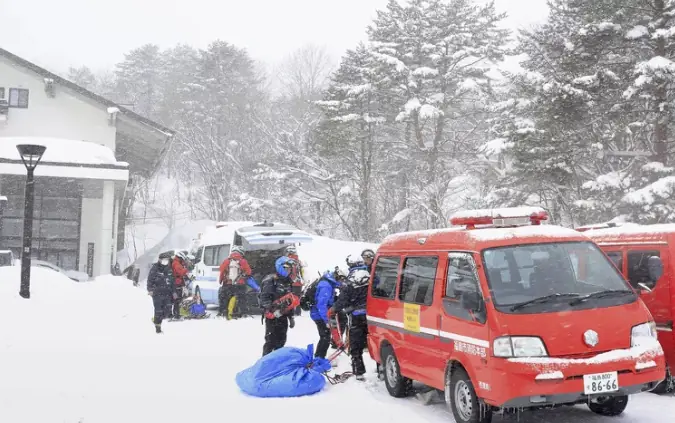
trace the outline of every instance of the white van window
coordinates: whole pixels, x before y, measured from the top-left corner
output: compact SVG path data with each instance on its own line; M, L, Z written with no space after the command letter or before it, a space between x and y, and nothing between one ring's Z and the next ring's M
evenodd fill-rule
M229 256L230 250L230 244L225 244L223 245L218 245L208 246L204 248L203 257L203 261L206 266L220 266L225 259Z

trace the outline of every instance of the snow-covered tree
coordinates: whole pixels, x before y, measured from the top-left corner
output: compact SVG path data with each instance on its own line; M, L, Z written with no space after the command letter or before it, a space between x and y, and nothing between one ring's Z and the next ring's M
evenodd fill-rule
M487 74L492 65L503 58L509 33L498 26L504 16L496 12L493 2L480 7L469 0L412 0L404 5L391 0L384 11L379 12L373 24L368 30L371 52L378 62L376 78L387 86L382 91L397 115L388 117L398 124L401 151L415 160L404 169L396 168L401 172L417 176L403 187L409 194L409 212L414 210L418 227L443 227L447 225L447 211L457 204L455 187L466 187L466 181L459 181L467 171L467 154L475 154L480 123L476 118L483 105L480 98L481 91L489 85Z

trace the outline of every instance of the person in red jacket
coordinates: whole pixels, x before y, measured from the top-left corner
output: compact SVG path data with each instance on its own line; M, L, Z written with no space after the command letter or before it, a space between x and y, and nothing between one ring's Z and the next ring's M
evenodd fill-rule
M183 293L185 285L186 285L185 280L189 272L187 265L187 258L184 253L179 251L174 257L172 263L172 269L175 280L173 298L173 305L172 316L175 320L180 318L180 304L183 298Z
M224 260L219 269L219 282L221 286L219 290L219 316L224 316L229 320L235 317L239 317L246 308L245 294L247 289L247 281L252 273L251 267L245 258L243 248L239 246L234 246L231 251L229 257ZM239 313L233 313L238 306Z

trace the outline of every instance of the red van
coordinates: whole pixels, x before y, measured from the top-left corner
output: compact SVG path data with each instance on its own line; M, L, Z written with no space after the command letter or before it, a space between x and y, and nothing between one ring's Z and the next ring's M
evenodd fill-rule
M458 423L485 423L491 421L493 410L532 408L586 403L593 412L607 416L619 416L627 406L628 395L651 390L665 378L665 361L651 314L636 293L602 252L587 236L572 229L540 224L549 218L541 208L516 208L511 209L469 211L457 214L450 220L457 228L399 234L387 237L378 249L367 302L368 352L377 363L389 393L397 398L407 395L414 380L444 392L446 402Z
M609 224L577 228L596 242L596 243L614 263L631 285L640 292L642 301L647 305L655 320L659 340L664 350L667 366L666 380L652 391L659 394L671 391L675 388L675 378L671 369L675 368L675 336L673 332L673 322L675 315L675 252L670 254L670 245L675 246L675 224L645 225L626 224L620 226Z

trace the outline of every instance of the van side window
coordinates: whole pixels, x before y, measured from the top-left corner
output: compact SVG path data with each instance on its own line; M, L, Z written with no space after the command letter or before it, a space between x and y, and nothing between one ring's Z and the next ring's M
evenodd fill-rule
M225 259L229 256L230 248L230 244L221 245L209 246L204 249L204 265L209 266L220 266Z
M622 252L607 252L606 254L618 269L621 272L623 272L623 256Z
M399 257L379 257L376 263L375 269L372 281L372 296L377 298L394 299L398 277L398 271L401 258Z
M628 279L630 283L634 288L638 288L638 284L643 283L652 289L657 283L652 282L649 276L649 271L647 265L649 258L653 256L660 257L659 251L653 251L645 250L643 251L629 251L627 255L628 273Z
M481 297L474 259L469 253L450 253L449 256L446 285L444 296L444 309L448 314L464 320L486 322L484 310L484 306L481 313L476 313L475 311L467 309L463 300L471 296L480 298Z
M430 306L433 301L434 284L437 270L438 261L438 257L409 257L405 259L401 282L401 286L399 292L399 300L405 302Z

